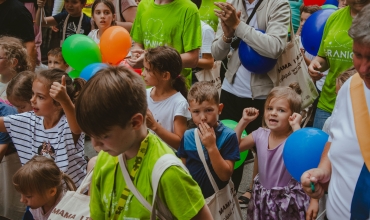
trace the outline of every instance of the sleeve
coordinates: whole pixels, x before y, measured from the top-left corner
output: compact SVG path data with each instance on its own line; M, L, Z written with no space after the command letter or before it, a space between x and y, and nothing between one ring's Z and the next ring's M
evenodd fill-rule
M189 106L188 102L184 99L183 101L176 103L177 104L173 107L175 108L174 111L174 117L177 116L182 116L187 118L187 120L189 120L191 119L191 115L188 108L189 108Z
M200 48L202 44L202 35L200 17L199 12L197 9L194 14L189 15L185 21L184 25L183 44L184 52L188 52L192 50Z
M181 168L176 166L172 166L164 172L160 181L159 188L159 194L160 198L169 209L173 216L177 219L191 219L202 209L205 204L204 198L200 188L195 180Z
M66 11L62 11L62 12L55 15L53 17L58 25L61 25L59 24L63 21L62 20L66 19L66 18L68 14ZM64 27L60 27L58 28L62 28Z
M132 28L130 34L134 42L141 44L143 44L143 37L141 23L142 10L143 10L146 8L142 6L144 4L139 4L137 11L137 14L132 26Z
M103 204L101 200L101 196L100 191L101 188L100 183L101 173L99 167L100 166L99 159L102 158L98 156L98 158L94 167L93 175L92 180L90 187L90 214L92 219L97 219L95 220L101 219L105 219Z
M263 138L262 136L264 129L260 127L261 128L259 128L251 133L253 139L255 143L256 149L257 147L257 151L258 153L258 148L260 145L260 139Z
M321 57L326 57L325 48L325 40L328 35L331 28L331 24L332 24L336 17L336 13L333 13L328 19L325 25L323 34L319 49L318 53L317 55Z
M133 0L120 0L121 4L121 12L123 15L123 12L127 9L131 7L137 7L137 3Z
M177 157L182 158L186 158L188 157L184 147L185 138L186 132L185 133L182 139L181 138L180 146L177 152L176 153Z
M10 21L12 24L14 28L13 27L13 32L10 34L13 36L21 39L25 42L29 42L35 40L33 19L31 14L25 6L21 6L23 7L17 7L17 9L13 10L13 15Z
M17 111L12 107L5 104L0 104L1 108L0 116L2 117L4 116L17 114ZM11 139L8 133L4 132L0 132L0 144L6 144L11 142ZM4 123L5 125L5 120Z
M212 43L215 38L215 34L213 30L209 25L205 25L205 31L203 32L202 41L201 54L206 54L206 53L210 54L211 53L211 49Z
M232 133L224 143L220 150L220 153L224 160L227 160L236 161L240 159L239 145L236 134L234 133Z
M31 124L31 120L32 114L29 112L25 112L25 113L13 115L9 115L4 117L4 124L8 133L10 137L13 137L13 132L12 132L14 127L18 129L15 132L16 135L17 131L20 132L26 133L29 132ZM34 118L33 116L33 120L35 120Z

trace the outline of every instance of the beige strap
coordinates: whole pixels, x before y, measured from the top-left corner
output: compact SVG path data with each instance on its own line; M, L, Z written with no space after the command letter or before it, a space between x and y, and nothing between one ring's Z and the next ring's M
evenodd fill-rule
M352 104L352 109L353 111L355 128L357 137L362 154L363 158L368 170L370 170L370 139L369 135L370 121L370 117L365 95L363 81L358 73L352 77L350 88L350 92Z

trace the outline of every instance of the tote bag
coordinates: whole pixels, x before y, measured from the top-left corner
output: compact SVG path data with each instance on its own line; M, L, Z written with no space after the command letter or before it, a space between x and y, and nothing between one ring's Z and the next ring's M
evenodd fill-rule
M208 81L212 82L217 89L218 91L219 96L221 92L221 86L222 86L220 74L221 64L222 61L215 61L212 69L202 69L202 70L195 73L196 76L198 81Z
M230 179L228 184L224 188L220 190L217 185L212 175L206 162L204 154L201 143L199 138L198 129L194 129L194 136L198 153L201 160L205 169L209 179L215 192L216 193L206 199L206 202L213 216L214 220L222 220L226 219L231 220L239 220L243 219L241 211L235 191L233 182Z
M79 219L89 219L90 215L90 210L89 206L90 200L90 196L82 194L86 189L90 186L92 178L93 170L91 170L86 176L79 187L76 191L67 191L62 199L53 210L50 215L48 219L51 220L56 220Z

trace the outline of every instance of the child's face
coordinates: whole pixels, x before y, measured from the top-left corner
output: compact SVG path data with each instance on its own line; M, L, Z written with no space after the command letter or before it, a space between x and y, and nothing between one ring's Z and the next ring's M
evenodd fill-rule
M29 112L27 111L32 111L33 109L31 105L30 101L25 101L17 99L19 98L13 97L8 97L8 101L17 109L18 113Z
M302 28L305 22L308 18L308 16L309 18L311 14L306 12L302 12L301 16L300 17L300 28Z
M113 15L111 10L110 10L108 6L103 3L98 3L100 4L97 4L93 13L93 19L98 28L99 29L104 31L106 29L111 26L113 20L115 20L115 15Z
M276 99L278 98L272 98L269 104L265 110L264 117L265 122L267 126L270 130L281 131L290 130L289 118L293 113L290 108L288 101L286 99L282 98Z
M216 128L218 123L217 123L219 116L221 113L223 108L223 104L217 104L213 101L203 101L202 103L198 103L194 100L193 100L189 102L189 110L191 113L193 121L197 127L202 122L208 123L207 124L211 127Z
M65 0L64 2L64 6L67 12L73 17L77 17L81 16L82 10L85 5L86 4L82 4L80 0Z
M143 61L144 67L144 71L142 73L142 77L144 77L144 80L147 86L155 86L157 85L159 81L156 74L155 74L151 68L149 63L144 59L144 63Z
M53 115L57 112L61 112L61 106L58 106L54 104L54 100L53 99L49 94L50 89L46 87L46 85L39 79L35 79L32 86L32 92L31 105L34 112L37 116L40 116L49 117Z
M63 57L50 55L48 57L48 68L51 69L57 68L62 70L66 71L69 66L69 65L64 62L62 58Z
M52 188L48 190L47 191L45 196L43 196L37 193L27 194L28 195L22 194L21 193L21 197L20 202L24 203L25 205L31 207L29 208L35 209L39 208L51 202L53 202L53 199L56 194L56 188Z

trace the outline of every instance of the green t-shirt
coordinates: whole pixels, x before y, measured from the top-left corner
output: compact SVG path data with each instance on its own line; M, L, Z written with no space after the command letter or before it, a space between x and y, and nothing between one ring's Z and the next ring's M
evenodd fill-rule
M214 10L215 9L219 10L221 9L214 5L214 2L226 2L226 0L203 0L201 6L199 10L200 15L200 19L212 27L215 32L217 31L217 27L219 22L218 17L215 15Z
M201 30L201 26L199 12L195 4L188 0L174 0L173 2L162 5L155 4L154 1L144 1L139 4L136 17L131 32L131 36L135 42L142 44L145 49L166 45L174 48L181 54L201 47L202 43ZM191 68L187 68L182 70L182 75L186 78L187 86L190 87L192 80Z
M93 178L91 186L90 209L92 219L113 219L113 214L115 210L120 196L126 185L120 167L117 157L110 156L108 153L101 151L98 156L94 169ZM175 217L177 219L190 219L196 215L206 203L199 187L192 177L181 168L176 166L172 166L165 171L161 178L158 189L158 194L164 203ZM153 194L151 184L151 178L152 170L158 158L165 154L174 154L172 150L154 134L150 133L146 138L148 141L148 147L142 163L138 171L134 180L134 184L139 191L148 202L152 204ZM150 219L151 213L130 193L124 209L120 214L119 219L142 219ZM135 162L136 157L126 161L129 172L131 170Z
M335 12L329 17L325 26L321 44L318 52L318 56L325 57L329 64L330 68L325 80L320 97L318 104L318 108L331 113L334 107L336 98L336 78L344 71L353 66L352 58L353 54L352 49L353 40L348 36L348 31L352 23L352 18L350 14L350 10L349 6L348 6Z

